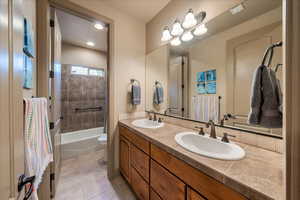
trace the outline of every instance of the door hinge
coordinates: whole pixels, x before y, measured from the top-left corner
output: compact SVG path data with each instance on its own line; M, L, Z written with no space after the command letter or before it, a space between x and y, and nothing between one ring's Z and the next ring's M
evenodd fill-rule
M51 173L50 176L50 180L53 181L55 180L55 173Z
M180 109L182 110L183 113L185 109L184 108Z
M184 84L183 83L181 87L182 87L183 90L184 88Z
M54 71L52 70L49 71L49 76L50 78L54 78Z
M50 27L54 27L55 25L55 21L52 19L50 19Z
M49 125L50 130L54 129L54 122L50 122Z

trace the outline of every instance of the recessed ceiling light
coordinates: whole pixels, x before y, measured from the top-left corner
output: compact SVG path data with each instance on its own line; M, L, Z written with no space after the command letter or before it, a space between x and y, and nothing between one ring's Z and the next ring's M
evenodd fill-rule
M89 46L93 46L92 47L96 45L92 42L90 41L85 43Z
M242 5L244 4L240 4L230 9L231 14L234 15L244 10L246 8Z
M104 28L104 26L103 25L99 23L95 23L94 26L95 28L99 30L103 30Z

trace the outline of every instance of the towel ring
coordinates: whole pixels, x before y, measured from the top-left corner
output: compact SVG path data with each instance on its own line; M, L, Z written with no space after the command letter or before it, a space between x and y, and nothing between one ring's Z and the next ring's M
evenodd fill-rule
M158 84L161 88L162 86L162 85L159 81L155 81L155 86L158 86Z
M139 80L134 79L130 79L131 84L134 84L136 82L139 86L140 84Z

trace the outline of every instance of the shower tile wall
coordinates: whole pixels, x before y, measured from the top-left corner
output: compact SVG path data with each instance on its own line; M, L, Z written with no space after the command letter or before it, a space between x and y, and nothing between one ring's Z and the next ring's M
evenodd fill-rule
M105 97L105 88L106 84L105 77L82 75L77 75L71 74L71 65L62 65L62 114L63 118L62 123L62 134L67 132L100 127L104 127ZM91 108L94 107L100 107L103 109L100 111L75 111L76 108L82 109L87 108Z

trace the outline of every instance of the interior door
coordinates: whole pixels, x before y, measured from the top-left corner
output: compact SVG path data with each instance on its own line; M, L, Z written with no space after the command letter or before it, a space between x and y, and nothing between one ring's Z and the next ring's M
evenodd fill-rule
M54 148L53 147L54 153L54 161L51 167L51 195L53 196L55 195L55 191L57 184L60 170L61 152L60 146L61 144L61 134L60 136L61 130L61 42L62 38L59 23L55 11L55 9L51 9L51 19L50 23L51 29L51 60L50 81L50 85L51 89L49 90L51 94L49 96L51 100L50 113L50 126L53 144Z
M182 97L183 95L182 91L183 79L182 74L183 76L182 57L180 56L178 57L173 58L170 60L169 73L169 93L168 91L169 97L169 105L168 109L170 114L175 115L182 116L183 112L182 111L183 105L183 101Z
M227 80L232 80L232 84L230 84L228 88L231 95L228 95L228 103L227 112L235 115L238 118L234 120L230 120L231 125L238 126L244 128L253 129L258 131L269 132L275 134L281 134L281 129L270 129L262 127L257 127L248 125L247 120L248 115L250 108L250 104L251 86L254 72L259 65L261 64L262 58L267 47L269 47L271 44L282 40L282 33L281 25L272 25L271 27L267 27L260 30L256 31L257 36L252 36L246 35L243 37L239 37L236 44L232 46L230 50L232 56L228 59L232 59L232 69L229 70L233 73L227 74ZM276 49L273 58L271 66L275 66L279 63L282 63L282 55L281 49ZM282 74L277 73L277 78L282 79Z

